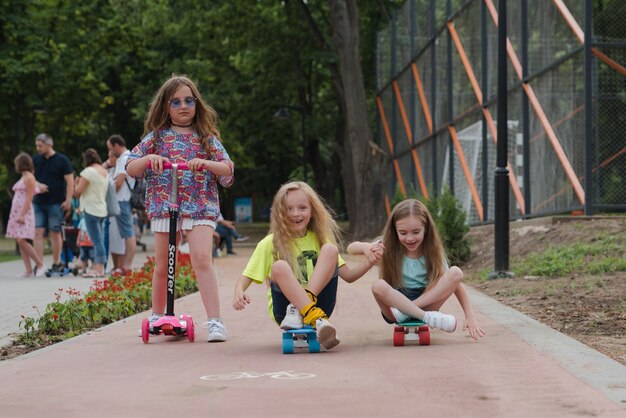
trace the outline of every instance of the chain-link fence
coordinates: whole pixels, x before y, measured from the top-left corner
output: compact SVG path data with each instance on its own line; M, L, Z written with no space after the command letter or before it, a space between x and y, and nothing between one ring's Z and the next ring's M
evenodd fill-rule
M583 210L587 213L626 209L626 24L626 2L615 0L511 0L507 2L508 68L508 149L511 219ZM494 220L494 177L497 135L497 0L407 0L401 9L394 11L390 27L378 34L377 57L379 141L394 159L394 173L386 195L390 201L397 188L406 193L409 189L426 198L441 192L443 186L450 187L465 209L472 225ZM591 42L585 45L585 29L592 25ZM593 12L586 15L586 6Z

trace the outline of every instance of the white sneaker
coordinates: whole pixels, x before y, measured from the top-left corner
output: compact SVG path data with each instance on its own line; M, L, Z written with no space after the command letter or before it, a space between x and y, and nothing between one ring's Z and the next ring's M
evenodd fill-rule
M34 276L37 277L43 277L48 269L46 265L45 264L40 268L35 267L35 272Z
M241 236L235 239L237 240L235 241L239 242L243 242L248 240L250 238L247 236Z
M226 327L218 320L213 319L203 324L203 327L208 327L208 342L224 342L227 338L227 334Z
M280 328L284 330L290 330L303 328L303 318L299 311L293 304L289 304L286 310L286 314L283 320L280 325Z
M438 311L427 311L425 313L423 321L431 327L443 330L447 332L454 332L456 328L456 318L452 315L445 314Z
M396 323L406 322L412 319L413 318L394 307L390 307L390 309L394 318Z
M316 332L318 341L327 349L331 349L340 343L340 340L336 336L336 330L332 324L325 318L321 318L316 321Z

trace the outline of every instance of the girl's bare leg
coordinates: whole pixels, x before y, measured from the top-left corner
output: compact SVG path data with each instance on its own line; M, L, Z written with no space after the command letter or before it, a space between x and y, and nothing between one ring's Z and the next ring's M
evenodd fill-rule
M392 287L382 279L378 279L372 286L372 291L377 302L383 314L388 320L393 321L396 319L390 311L390 307L394 307L406 314L414 318L422 320L424 317L425 312L400 292Z
M198 281L199 288L208 319L209 318L220 318L220 303L218 289L217 278L212 263L212 244L213 228L207 225L197 225L191 230L187 231L187 239L189 244L191 263Z
M288 263L282 260L278 260L272 267L272 279L276 282L287 299L292 303L300 310L311 303L311 300L299 282ZM310 291L317 295L326 287L332 277L337 267L338 252L337 247L331 244L324 244L320 250L316 264L307 286Z
M299 282L288 263L283 260L277 260L272 266L271 276L273 281L277 283L285 297L299 309L297 310L301 310L306 306L311 303L310 299L304 289Z
M24 254L28 257L28 261L24 261L26 268L27 266L27 271L30 271L29 267L31 266L30 260L33 260L35 263L37 268L43 268L43 260L39 256L35 249L27 240L23 239L16 239L20 250L20 255L21 253L24 258Z
M327 286L336 270L338 263L338 250L336 246L331 244L323 244L320 250L316 264L309 280L307 288L316 295L317 295Z
M23 262L27 273L32 274L33 270L31 263L31 258L28 252L27 246L29 246L28 242L24 239L18 238L16 240L20 253Z
M158 314L164 314L166 309L166 302L167 296L166 292L167 280L168 255L169 237L169 233L158 232L154 232L155 252L155 266L152 281L152 312Z
M413 302L418 306L427 311L438 311L443 304L456 290L463 278L463 273L461 269L453 265L439 280L435 286L424 293ZM408 314L410 312L404 312Z

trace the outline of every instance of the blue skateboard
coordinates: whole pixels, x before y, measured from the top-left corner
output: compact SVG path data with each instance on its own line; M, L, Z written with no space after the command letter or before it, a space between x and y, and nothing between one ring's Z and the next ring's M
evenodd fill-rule
M404 346L406 341L417 341L419 345L430 345L430 333L428 325L416 319L414 320L398 323L394 328L393 339L393 346Z
M312 353L316 353L320 352L320 344L316 336L316 331L313 327L305 326L304 328L283 331L282 340L282 348L283 354L290 354L294 353L294 348L308 348L308 351Z

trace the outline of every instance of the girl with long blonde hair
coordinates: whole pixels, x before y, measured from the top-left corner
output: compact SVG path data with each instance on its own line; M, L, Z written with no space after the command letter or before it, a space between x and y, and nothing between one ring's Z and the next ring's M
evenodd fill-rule
M477 339L485 334L476 321L467 292L462 283L463 273L457 266L448 267L444 249L431 214L422 202L412 199L407 199L395 206L384 228L382 238L373 243L355 242L348 246L348 252L352 254L365 254L367 258L380 265L380 278L372 286L372 291L386 321L390 323L399 323L415 318L423 321L431 327L454 333L457 321L454 316L441 313L439 309L452 294L456 296L465 314L464 330L468 330L471 337Z
M257 246L242 275L236 284L233 306L236 310L243 310L250 301L246 291L252 282L261 283L265 282L268 287L270 316L285 330L302 328L304 324L315 327L319 341L327 350L339 344L335 328L328 320L336 304L338 276L350 284L362 276L374 265L368 261L351 269L338 254L339 228L320 196L306 182L292 181L282 186L274 197L271 209L270 232Z

